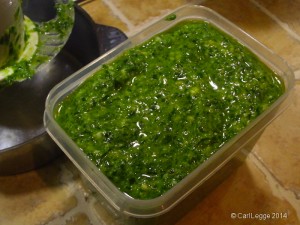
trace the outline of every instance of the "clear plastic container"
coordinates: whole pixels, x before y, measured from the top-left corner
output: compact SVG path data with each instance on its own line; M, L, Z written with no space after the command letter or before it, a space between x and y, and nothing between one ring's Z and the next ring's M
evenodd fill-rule
M176 15L176 19L172 20L162 19L146 28L106 54L102 56L59 84L53 88L48 97L46 103L46 108L44 116L44 123L49 134L78 168L82 173L87 182L96 192L99 197L99 202L108 210L108 214L114 218L115 223L126 224L170 224L175 221L195 204L226 177L236 166L240 164L253 146L265 127L278 115L286 108L290 101L294 84L294 77L292 72L286 63L280 58L246 33L230 22L210 9L202 6L186 5L173 12L172 15ZM92 75L94 71L99 69L103 63L106 63L125 50L143 42L154 35L167 29L180 21L191 18L196 19L205 20L216 26L246 46L254 53L267 65L272 69L277 72L284 82L286 91L273 105L250 124L243 131L228 142L206 161L197 168L181 181L174 187L161 196L150 200L139 200L131 198L120 191L110 181L105 175L101 173L98 169L76 145L60 127L53 118L53 110L67 95L75 89L88 77Z

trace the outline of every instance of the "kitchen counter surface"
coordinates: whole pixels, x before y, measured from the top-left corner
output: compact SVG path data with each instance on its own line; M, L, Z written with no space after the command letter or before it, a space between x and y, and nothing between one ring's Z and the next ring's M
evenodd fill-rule
M288 109L270 124L264 132L243 164L229 176L226 180L213 190L200 202L182 218L178 221L176 225L191 224L220 224L224 225L241 224L274 224L279 225L283 224L296 225L300 223L300 87L296 82L294 101ZM96 204L96 200L90 192L84 188L78 171L64 155L41 168L25 173L12 176L0 176L0 225L82 225L113 224L111 218L104 213L100 205ZM300 0L209 0L201 3L213 9L246 31L288 62L296 76L300 78ZM117 27L130 36L159 17L184 4L191 3L198 3L198 1L176 0L143 0L91 0L82 2L81 6L89 13L96 23Z

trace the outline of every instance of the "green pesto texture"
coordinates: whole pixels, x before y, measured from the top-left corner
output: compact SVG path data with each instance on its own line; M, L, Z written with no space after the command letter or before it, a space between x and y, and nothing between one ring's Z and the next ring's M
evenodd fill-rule
M73 18L71 17L69 13L74 6L74 2L71 0L67 2L69 3L57 3L55 4L56 12L56 18L52 20L45 22L42 23L37 26L37 29L39 33L47 33L49 32L53 33L57 33L62 38L64 38L68 33L71 26L72 28L74 21L73 23Z
M143 43L126 51L111 62L104 65L58 105L55 112L57 122L104 174L123 192L136 199L150 199L160 196L170 189L206 160L228 141L236 135L283 94L285 88L279 77L246 48L230 37L209 23L197 20L190 20L180 23Z

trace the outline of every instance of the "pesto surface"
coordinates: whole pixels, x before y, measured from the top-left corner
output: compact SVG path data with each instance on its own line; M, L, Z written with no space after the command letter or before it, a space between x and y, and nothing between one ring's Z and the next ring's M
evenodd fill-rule
M113 61L105 65L58 105L55 114L56 120L84 152L109 179L122 191L136 199L150 199L160 196L180 181L250 123L254 119L269 107L284 91L283 84L276 74L266 66L246 48L218 29L206 22L195 20L190 20L180 23L168 30L155 36L144 43L125 52Z

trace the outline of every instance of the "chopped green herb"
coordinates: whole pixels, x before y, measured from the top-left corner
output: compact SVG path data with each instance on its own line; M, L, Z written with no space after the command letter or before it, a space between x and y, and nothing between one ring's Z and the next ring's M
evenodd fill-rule
M177 15L173 13L169 15L165 18L166 21L170 21L175 20L177 16L175 16Z
M280 97L284 91L283 84L279 77L244 46L209 23L197 20L189 20L180 23L168 30L159 34L142 44L126 51L114 60L101 68L59 104L55 113L55 118L60 125L94 163L120 190L137 199L150 199L160 196L170 189L222 147L225 143L236 135Z

